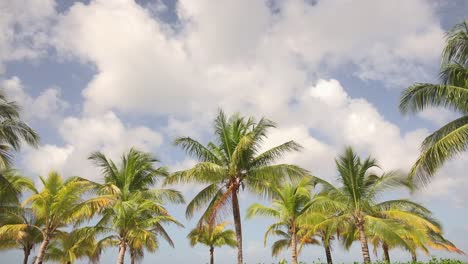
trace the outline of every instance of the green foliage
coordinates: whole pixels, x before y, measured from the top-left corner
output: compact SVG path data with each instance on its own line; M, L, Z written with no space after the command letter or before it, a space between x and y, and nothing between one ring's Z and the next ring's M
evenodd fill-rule
M102 171L104 183L88 182L93 185L93 191L99 195L88 201L100 212L101 218L96 227L112 235L106 238L108 244L118 245L122 248L129 248L132 260L137 260L143 258L145 250L153 252L159 248L159 238L166 240L171 246L175 245L163 226L169 224L181 225L175 218L170 215L164 205L168 203L183 203L184 200L180 192L170 189L160 189L154 187L160 178L166 177L168 173L166 167L155 167L154 163L159 162L151 154L132 149L122 156L119 166L103 154L98 152L91 155L89 159L93 161Z
M464 21L456 26L448 32L447 37L446 45L443 52L440 74L441 84L417 83L407 88L403 93L400 100L400 109L402 113L413 113L422 111L430 107L443 107L456 112L461 116L455 120L447 124L426 138L422 144L421 149L421 153L411 170L410 176L415 178L419 183L426 184L443 164L459 154L468 150L468 40L468 22Z

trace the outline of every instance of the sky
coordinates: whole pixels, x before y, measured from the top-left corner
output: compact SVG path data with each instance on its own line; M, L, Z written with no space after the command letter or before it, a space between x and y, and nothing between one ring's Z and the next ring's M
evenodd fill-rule
M0 87L10 99L22 105L23 118L41 134L41 145L36 149L25 147L16 156L15 163L22 173L36 180L53 169L68 177L77 175L95 180L100 180L99 170L86 159L93 151L102 151L114 160L131 147L151 152L173 171L188 168L196 162L171 143L177 136L189 136L207 143L212 137L212 123L218 108L230 113L238 112L258 118L264 116L278 123L278 128L271 131L264 147L273 146L292 139L304 146L303 152L288 155L281 161L300 165L320 177L333 181L338 178L333 159L350 144L362 155L371 155L377 158L383 170L408 170L418 156L420 143L431 131L457 116L444 109L429 109L417 115L403 116L398 110L398 100L403 89L416 82L436 82L445 31L467 17L468 1L464 0L255 0L181 0L177 1L161 0L93 0L89 1L53 0L0 0ZM413 194L399 193L399 197L415 199L431 209L443 225L446 237L468 253L467 188L468 155L464 154L447 163L427 187ZM184 219L184 206L168 206L171 211L187 228L168 227L175 242L175 250L162 243L158 252L146 255L142 263L208 263L208 249L200 246L190 248L186 235L197 221ZM288 255L272 258L270 254L271 239L265 248L262 237L270 219L243 219L245 262L250 263L272 263ZM336 242L332 251L336 261L348 263L362 259L357 243L347 252ZM299 259L308 262L325 258L323 249L317 245L304 249ZM219 263L234 263L236 250L224 248L214 251ZM242 215L252 202L270 203L244 191L241 195ZM190 201L201 185L174 186ZM20 251L0 252L5 263L21 262ZM115 263L117 249L109 249L103 256L101 263ZM408 260L410 254L396 250L390 252L393 260ZM468 258L434 251L434 255L464 259Z

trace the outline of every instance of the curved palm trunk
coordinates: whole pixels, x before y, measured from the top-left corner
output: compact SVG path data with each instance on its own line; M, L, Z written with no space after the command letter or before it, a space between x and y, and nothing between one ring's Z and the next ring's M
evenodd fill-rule
M331 264L333 263L332 260L331 250L330 248L329 241L325 241L327 240L323 237L322 238L322 242L324 246L325 252L326 254L327 264Z
M411 252L412 258L412 263L416 263L417 261L417 257L416 252Z
M37 257L36 256L35 264L42 264L44 259L45 253L50 242L50 235L47 233L45 233L44 238L41 244Z
M368 244L366 234L365 236L365 231L364 224L362 221L358 221L357 225L359 232L359 237L361 245L362 253L364 261L364 263L370 263L371 261L370 257L369 252Z
M243 260L242 241L242 231L240 213L239 203L238 199L237 188L233 188L232 193L232 206L234 221L235 229L237 244L238 251L237 262L239 264L243 264Z
M291 240L292 258L292 264L296 264L298 263L297 258L297 236L295 228L293 228L292 233Z
M123 241L121 241L119 245L119 253L117 261L117 264L122 264L124 263L124 259L126 250L126 243Z
M24 250L24 255L23 264L28 264L28 260L31 252L32 247L30 246L26 246L25 248L24 246L23 252Z
M214 248L212 245L210 248L210 264L214 264Z
M384 261L388 263L392 263L390 261L389 250L388 246L385 242L384 244L383 242L382 247L384 255Z

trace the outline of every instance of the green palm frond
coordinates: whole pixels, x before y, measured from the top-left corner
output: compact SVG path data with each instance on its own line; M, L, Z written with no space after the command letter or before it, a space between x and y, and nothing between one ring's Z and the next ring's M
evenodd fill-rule
M446 64L452 62L456 62L462 64L468 64L468 21L463 21L455 26L447 32L447 38L446 45L443 51L442 60L442 64Z
M192 218L195 212L195 210L198 210L204 206L211 200L213 199L218 192L219 188L216 184L210 184L196 195L192 200L187 206L186 211L186 217L190 219L191 218Z
M417 83L407 88L403 93L400 100L400 111L405 114L419 112L429 107L437 107L441 106L464 114L468 113L468 105L466 101L468 97L468 87L463 87L450 85L421 83Z
M189 137L180 137L182 138L177 138L174 142L175 146L180 146L182 149L186 151L186 153L198 159L199 161L204 162L210 162L218 164L222 162L221 161L219 157L208 148L202 145L202 144L195 140Z
M410 176L417 179L424 184L427 184L430 179L443 164L446 161L468 149L468 125L466 118L461 118L460 122L448 124L453 126L447 127L446 131L444 126L439 134L433 134L433 138L429 138L428 142L432 141L435 138L440 137L437 141L427 146L423 150L420 156L413 166L410 172Z

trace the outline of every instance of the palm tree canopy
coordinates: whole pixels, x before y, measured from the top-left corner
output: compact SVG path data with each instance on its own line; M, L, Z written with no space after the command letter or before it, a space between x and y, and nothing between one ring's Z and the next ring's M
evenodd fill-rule
M443 52L441 70L440 74L441 84L417 83L407 88L403 93L400 100L400 109L402 113L413 113L422 111L430 107L444 107L457 113L461 116L450 122L427 137L422 144L421 149L421 154L412 168L410 174L411 177L415 177L421 183L426 184L443 164L457 155L464 152L468 149L468 35L468 22L464 21L456 26L448 32L447 37L446 45Z
M273 198L272 206L268 207L257 203L252 204L247 211L247 218L251 218L255 216L261 216L274 218L276 222L269 226L264 237L265 246L269 235L273 235L281 237L272 246L272 255L276 256L285 249L291 246L292 236L298 234L302 228L301 224L304 220L313 204L311 198L311 193L314 183L311 178L305 177L299 182L294 184L286 184L280 187L278 186L272 187L271 194ZM309 244L318 244L318 241L309 236L299 236L300 245Z
M192 247L199 243L211 247L221 247L223 246L236 247L236 240L234 231L226 228L227 222L222 222L212 227L206 224L201 226L197 227L190 232L187 237L189 240Z
M189 137L183 137L175 139L175 144L182 147L188 154L198 159L199 163L192 168L174 173L166 179L165 184L194 182L208 185L201 192L197 194L187 206L186 215L189 219L193 216L195 211L207 206L201 220L218 212L229 202L231 189L246 188L255 193L269 195L269 186L278 185L288 177L299 178L309 172L297 166L288 164L274 164L288 152L300 151L301 146L293 141L289 141L263 152L262 144L266 138L269 129L276 127L275 123L265 118L256 121L252 118L245 118L236 113L229 118L220 110L214 124L215 141L205 145Z
M91 186L88 182L79 179L75 177L65 179L56 172L52 171L46 178L39 177L44 187L40 192L35 193L30 196L23 202L23 206L31 205L31 209L37 218L43 222L44 228L53 232L59 228L64 227L69 224L83 221L92 217L95 212L91 209L96 206L84 199L84 195L90 190Z
M133 149L121 156L120 164L117 164L102 153L98 152L92 154L89 159L93 161L101 169L104 179L104 183L90 182L99 196L90 200L100 212L102 217L97 224L98 227L114 234L110 240L116 243L123 243L129 247L130 252L135 259L141 259L144 255L144 249L152 253L159 248L159 238L161 237L173 247L173 242L163 226L167 224L182 226L175 218L171 216L164 206L167 203L183 203L184 199L180 192L170 189L155 188L160 178L167 177L168 173L166 167L156 167L155 163L160 162L149 153Z
M37 133L23 121L20 119L20 107L14 102L8 101L3 91L0 91L0 168L5 168L10 167L12 155L11 150L18 151L21 147L21 143L24 142L32 146L37 146L39 141L39 137Z

